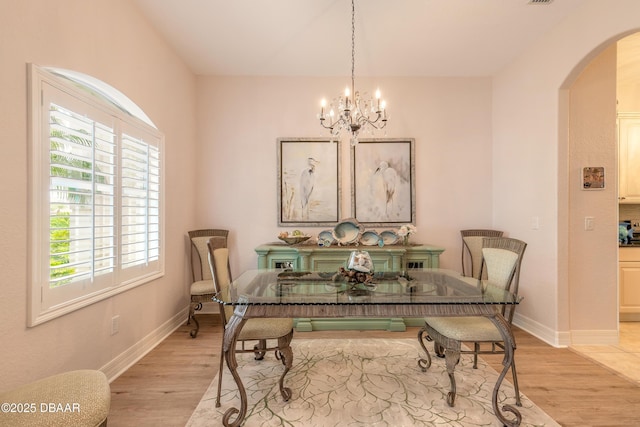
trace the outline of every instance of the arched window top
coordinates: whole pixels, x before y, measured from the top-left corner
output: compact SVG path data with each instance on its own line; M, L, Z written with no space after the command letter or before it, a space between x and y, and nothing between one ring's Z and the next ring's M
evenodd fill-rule
M137 118L156 129L158 128L145 113L142 109L124 94L108 84L94 77L75 71L52 67L42 67L52 73L72 81L87 91L100 98L122 111Z

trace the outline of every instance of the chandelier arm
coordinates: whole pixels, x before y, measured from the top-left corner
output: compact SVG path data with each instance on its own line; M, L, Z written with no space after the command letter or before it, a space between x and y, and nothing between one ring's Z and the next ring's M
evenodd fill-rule
M320 122L321 126L324 128L332 130L338 122L340 120L337 120L329 125L328 126L324 123L324 119L321 119Z

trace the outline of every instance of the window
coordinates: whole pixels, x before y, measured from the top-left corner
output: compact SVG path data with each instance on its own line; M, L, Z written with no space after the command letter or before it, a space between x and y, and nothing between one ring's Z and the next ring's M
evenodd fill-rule
M49 71L30 64L30 243L29 326L36 325L162 276L164 272L162 186L162 161L163 137L141 111L123 95L103 83L80 74L56 70Z

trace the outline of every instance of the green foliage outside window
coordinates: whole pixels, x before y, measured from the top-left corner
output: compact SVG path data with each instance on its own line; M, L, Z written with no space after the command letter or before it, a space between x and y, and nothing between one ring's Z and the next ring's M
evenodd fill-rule
M74 274L76 270L74 267L60 267L69 264L70 236L70 213L58 210L56 216L50 216L50 279L60 278L70 276ZM70 279L67 280L57 281L53 287L60 286L70 282Z

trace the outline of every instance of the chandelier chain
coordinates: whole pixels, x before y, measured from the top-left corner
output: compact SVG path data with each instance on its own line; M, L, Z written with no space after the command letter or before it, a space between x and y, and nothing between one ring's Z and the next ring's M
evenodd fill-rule
M351 77L352 89L352 93L355 97L355 0L352 0L352 57Z

